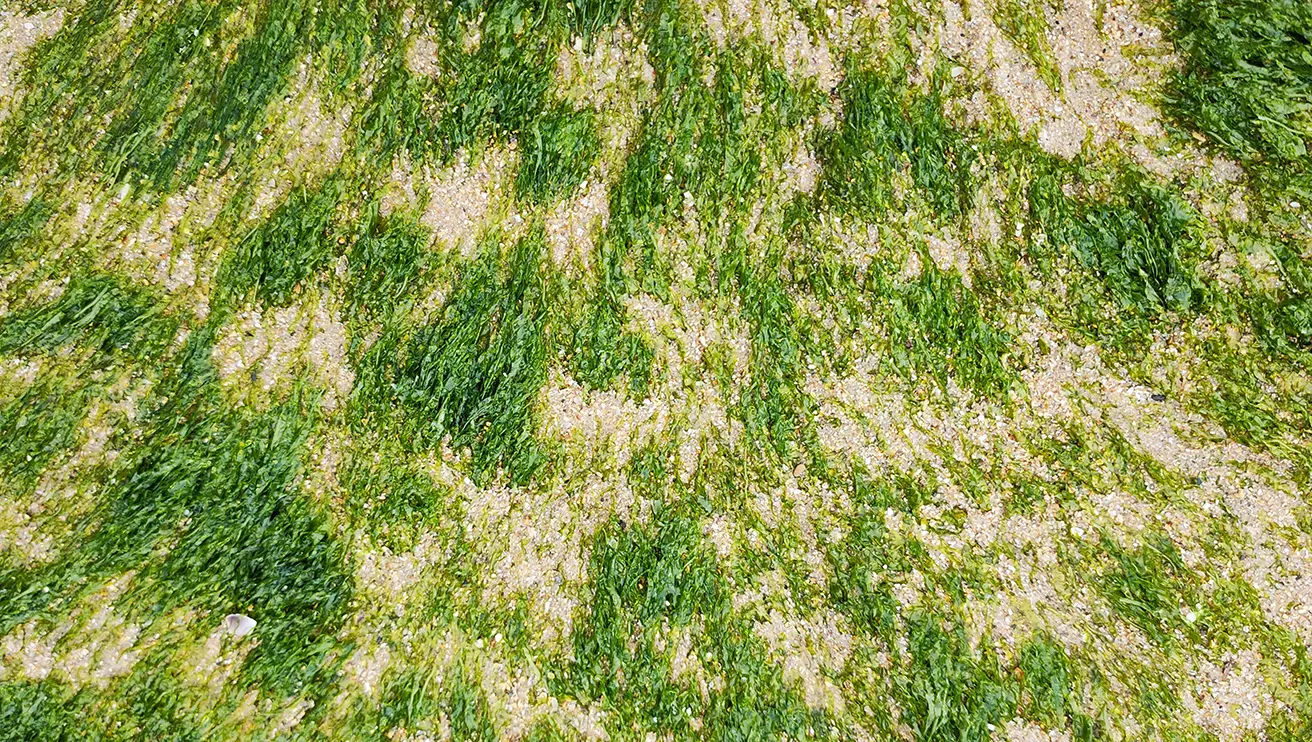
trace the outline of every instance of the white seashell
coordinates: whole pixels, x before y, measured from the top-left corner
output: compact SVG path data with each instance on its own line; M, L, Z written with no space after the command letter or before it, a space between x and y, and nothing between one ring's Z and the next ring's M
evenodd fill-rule
M257 622L251 617L241 614L229 614L224 618L223 627L224 629L235 636L240 637L248 635L255 629Z

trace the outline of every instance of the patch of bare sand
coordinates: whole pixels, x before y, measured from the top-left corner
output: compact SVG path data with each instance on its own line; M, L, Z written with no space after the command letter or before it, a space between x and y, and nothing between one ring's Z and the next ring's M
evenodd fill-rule
M409 589L419 583L426 568L445 555L445 550L433 533L422 534L413 548L406 552L394 553L386 548L364 550L357 559L357 581L365 590L376 593L390 601L401 600Z
M213 694L219 693L223 687L241 668L248 654L258 643L258 638L252 637L238 640L232 637L229 630L220 621L207 635L204 641L193 647L182 656L186 668L181 677L190 684L206 687Z
M822 168L817 158L811 151L805 141L806 137L802 135L799 139L793 149L793 154L782 166L782 178L781 189L785 197L794 193L813 194L818 184Z
M1006 742L1070 742L1071 738L1069 732L1065 730L1046 730L1035 722L1029 722L1019 719L1014 719L1007 722L1004 728Z
M1160 30L1140 19L1134 6L1123 1L1101 5L1089 0L1070 0L1061 11L1050 15L1048 37L1063 85L1060 92L1052 90L1040 77L1036 68L996 27L986 4L972 4L968 19L959 4L950 0L944 4L944 22L939 36L942 52L985 74L994 93L1004 101L1023 132L1037 132L1038 145L1047 152L1069 159L1080 153L1087 141L1097 148L1112 142L1127 143L1130 155L1147 169L1164 174L1207 165L1207 156L1195 151L1159 153L1166 135L1159 111L1145 101L1161 83L1163 71L1176 64Z
M320 181L338 166L346 149L348 129L353 113L351 106L333 100L332 95L320 89L309 59L304 59L298 66L296 79L289 84L287 94L273 106L269 115L270 135L256 134L255 139L263 145L256 158L265 171L264 182L252 200L247 219L255 221L265 218L296 186Z
M168 195L160 207L146 216L136 231L124 237L119 247L112 255L129 273L140 280L162 287L171 294L191 289L199 282L203 288L208 282L207 270L214 267L196 254L197 241L202 233L212 225L222 207L230 178L204 180L190 186L184 192Z
M441 76L442 66L440 62L441 42L434 34L423 32L412 37L406 49L406 67L412 74L422 78L437 78Z
M842 671L852 650L852 637L843 625L843 620L831 611L824 611L809 619L796 615L787 615L777 609L772 609L766 618L754 623L754 631L781 661L785 678L800 684L807 706L841 713L844 707L843 695L832 678Z
M387 643L380 642L376 644L362 646L348 659L343 669L347 677L362 690L366 697L376 698L381 686L381 681L391 662L391 650Z
M310 79L311 66L307 59L299 65L297 78L292 88L295 92L285 100L284 119L277 132L290 145L283 159L289 172L298 171L302 176L312 179L323 176L337 166L343 156L347 131L354 111L347 105L331 105L331 96L325 96Z
M1248 739L1255 735L1260 739L1273 705L1273 698L1266 685L1260 665L1262 659L1255 649L1228 653L1214 661L1203 659L1193 661L1190 675L1194 678L1193 691L1183 693L1182 704L1199 726L1222 740Z
M582 183L572 196L549 209L544 218L544 226L554 261L559 266L563 266L576 256L584 269L588 269L596 244L596 237L604 231L609 221L609 186L605 179L605 173L595 168L593 174Z
M576 441L591 449L612 445L616 448L621 466L628 458L623 453L637 446L635 436L642 430L648 434L663 429L669 414L667 406L652 396L636 403L620 391L587 389L568 375L555 371L545 391L546 427L548 434L555 438Z
M824 93L832 93L841 79L840 50L833 48L828 34L810 29L787 3L774 3L767 0L710 0L701 3L704 21L713 41L722 48L736 39L758 35L783 68L795 79L812 79Z
M427 203L420 219L421 223L430 230L439 243L468 257L473 257L479 232L498 195L504 192L504 185L513 173L514 149L496 149L485 152L474 163L463 153L452 166L437 174L427 167L418 175L422 190L427 192Z
M480 665L480 686L500 718L499 732L503 739L521 739L530 732L535 722L543 718L556 720L563 728L573 731L580 739L600 741L610 739L605 728L606 714L599 708L582 704L573 699L560 700L551 694L545 683L540 669L532 663L521 669L513 669L497 659L486 657Z
M492 567L486 577L484 596L490 604L510 603L516 596L527 598L531 609L542 623L539 641L550 646L569 638L579 593L586 578L586 568L591 535L612 518L634 521L639 515L639 504L628 484L600 474L580 472L542 488L478 487L465 479L461 485L471 539L481 544Z
M35 619L12 629L0 642L3 658L0 667L0 677L40 681L54 677L78 687L93 684L103 688L112 679L128 674L159 635L142 640L142 625L126 620L114 606L131 582L133 575L129 573L112 580L85 600L72 607L59 623L48 627Z
M334 410L349 394L354 383L354 374L346 358L346 328L329 296L312 293L305 294L301 301L282 308L260 310L249 308L240 311L221 331L212 353L222 384L233 395L258 404L276 389L283 389L296 375L306 372L325 393L321 402L326 410ZM250 396L251 391L263 392L262 396Z
M576 105L592 107L605 118L615 111L637 115L642 112L634 106L644 98L655 80L655 71L650 65L646 43L638 40L627 27L622 26L613 32L600 35L586 45L581 37L575 37L570 43L561 46L556 63L555 85L561 98Z
M18 96L22 73L22 63L27 52L40 41L57 33L63 25L65 12L61 7L28 15L8 9L0 11L0 123L7 119Z

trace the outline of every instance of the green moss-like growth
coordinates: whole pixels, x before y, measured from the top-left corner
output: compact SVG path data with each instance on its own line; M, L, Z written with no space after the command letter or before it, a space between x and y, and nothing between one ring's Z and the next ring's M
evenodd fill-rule
M894 630L897 621L898 603L891 590L891 578L917 567L924 551L916 542L890 534L885 522L885 514L887 510L915 513L931 494L924 486L909 478L901 477L891 481L875 481L859 469L851 475L850 484L854 510L851 530L846 539L831 546L828 555L834 574L829 587L831 602L848 616L855 626L874 635L885 635Z
M535 400L546 378L548 350L546 333L550 308L549 279L543 264L544 234L536 227L525 237L506 249L490 243L479 260L468 267L437 321L416 331L406 344L404 355L394 368L395 397L412 415L411 429L421 440L434 443L447 434L453 447L472 446L475 469L484 474L503 464L518 481L526 480L543 460L534 436Z
M1312 351L1312 268L1290 243L1270 240L1260 240L1247 246L1251 251L1265 250L1275 257L1282 281L1272 293L1258 292L1247 299L1255 328L1265 350L1274 354L1290 356L1300 351Z
M0 740L7 742L24 742L35 739L59 741L74 739L86 731L86 722L79 718L81 710L68 697L74 695L53 683L45 684L26 681L0 683Z
M880 276L881 291L887 298L885 320L889 335L889 357L897 372L909 376L919 374L929 376L945 388L950 378L968 389L984 395L999 395L1007 390L1012 380L1012 372L1007 363L1009 337L988 321L977 297L955 272L946 272L936 268L929 256L921 257L923 267L920 277L911 282L895 283L886 276Z
M72 688L51 678L41 681L17 680L0 683L0 740L11 742L38 740L45 742L66 742L126 740L143 737L170 742L201 742L206 736L187 709L186 686L170 674L138 668L111 691Z
M5 205L4 215L0 217L0 264L7 263L15 258L26 257L21 251L33 242L52 215L53 207L41 197L35 197L20 205Z
M573 29L589 38L604 29L612 27L621 21L629 18L633 13L636 2L632 0L581 0L569 4L572 10L571 24Z
M399 552L412 547L418 534L438 532L447 537L458 522L459 508L452 493L435 485L428 474L396 464L403 451L389 449L385 458L376 449L355 451L340 475L347 513L352 523L371 535L375 542Z
M258 618L260 645L247 656L245 670L250 679L277 693L290 693L329 676L334 637L352 590L340 544L326 528L322 516L294 486L306 438L315 420L308 407L315 400L299 394L264 415L250 415L222 410L204 333L196 333L178 358L176 369L162 384L142 436L105 484L107 490L96 511L79 526L79 544L52 563L29 570L12 569L0 574L0 609L4 629L42 614L129 569L138 572L131 598L148 614L183 605L210 617L238 611Z
M578 318L571 338L572 346L569 356L571 375L580 382L596 389L613 389L622 382L631 397L641 399L647 395L653 373L654 352L649 342L624 327L625 315L624 308L604 295L585 305L584 316Z
M1118 565L1103 578L1102 589L1111 604L1127 619L1143 630L1156 644L1172 644L1177 631L1183 633L1195 630L1185 619L1185 607L1195 602L1195 589L1193 577L1183 563L1178 548L1168 539L1160 534L1148 534L1139 550L1123 550L1112 544L1105 545L1116 559Z
M520 198L537 203L549 203L569 194L585 179L599 150L599 139L594 115L589 110L572 110L556 106L528 125L521 138L521 158L515 183L516 193Z
M638 740L646 732L671 735L677 739L800 738L812 717L783 681L778 668L768 661L748 625L733 615L729 587L691 520L675 512L663 509L651 526L629 529L614 523L599 534L590 560L587 608L575 619L573 660L547 678L557 692L604 704L617 718L616 730L631 729ZM707 702L702 701L696 688L674 680L670 662L674 647L658 644L658 636L670 628L693 632L692 650L706 671L719 678Z
M449 155L444 134L438 122L440 114L439 101L433 82L412 75L401 60L394 60L383 70L370 98L363 106L356 123L356 141L364 156L380 167L390 165L394 155L405 151L415 162L444 161Z
M504 0L496 0L477 7L457 7L460 14L446 21L453 24L461 16L470 20L482 17L478 46L465 54L452 49L447 56L451 69L439 87L443 104L440 110L441 133L448 152L455 152L491 138L499 138L522 131L543 107L555 65L555 52L563 31L563 6Z
M425 272L433 261L427 245L431 235L412 219L403 215L381 216L375 203L361 220L361 231L355 238L348 255L351 281L347 292L348 301L358 315L384 319L397 307L413 297L421 285Z
M261 130L271 103L284 92L297 62L309 58L331 69L329 82L340 89L357 75L372 32L391 6L374 13L354 0L313 3L302 0L267 0L247 9L239 3L186 2L142 9L120 0L96 0L80 8L76 18L36 52L27 76L29 94L5 128L6 150L0 158L0 171L16 168L21 154L39 146L50 152L61 166L61 176L100 171L113 179L134 180L162 192L194 182L206 169L227 169L249 163L259 148ZM233 39L234 14L243 13L250 32Z
M977 654L972 651L962 625L945 622L928 612L913 611L908 618L908 646L912 667L894 684L902 701L904 721L910 726L918 740L984 742L992 738L992 730L1013 717L1016 703L1016 686L992 651L985 647Z
M1312 27L1312 7L1300 0L1201 0L1169 3L1177 46L1183 51L1186 64L1172 83L1169 100L1177 114L1216 141L1239 160L1307 172L1312 159L1312 59L1308 53L1309 31ZM1277 177L1289 178L1287 171Z
M1026 716L1043 722L1047 727L1062 728L1077 708L1077 700L1073 695L1073 686L1069 659L1063 647L1048 637L1037 636L1021 644L1018 665L1020 669L1022 694L1020 702Z
M1064 194L1059 177L1045 173L1034 179L1029 194L1031 212L1052 245L1068 253L1100 279L1117 311L1130 310L1140 316L1150 317L1164 310L1184 311L1196 308L1201 289L1189 263L1191 241L1190 226L1194 216L1188 206L1169 191L1142 176L1131 176L1121 184L1118 195L1106 201L1081 201Z
M840 127L825 138L820 147L825 198L841 210L875 220L896 206L895 174L905 169L929 205L945 218L958 216L967 210L972 199L970 169L974 157L965 133L951 125L943 110L943 76L938 74L928 95L911 89L899 76L870 69L851 69L838 90L843 102L844 119Z
M96 352L102 360L118 355L143 360L158 356L173 338L177 327L176 322L163 312L157 296L151 291L108 275L90 275L71 280L62 295L55 301L12 314L0 322L0 353L24 355L50 352L74 344Z
M84 417L91 390L71 388L48 379L41 379L0 408L0 430L5 430L6 442L0 449L0 481L7 483L5 489L12 494L29 492L45 468L60 455L72 449L76 443L78 426Z
M331 179L314 190L303 187L296 190L259 226L251 231L233 250L225 260L218 279L230 296L240 299L252 292L260 300L269 306L284 306L290 303L305 281L328 264L338 247L332 229L334 216L344 186L341 182Z

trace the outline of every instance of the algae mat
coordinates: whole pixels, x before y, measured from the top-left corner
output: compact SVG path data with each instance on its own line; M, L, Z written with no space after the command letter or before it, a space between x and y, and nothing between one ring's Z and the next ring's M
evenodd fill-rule
M1312 739L1312 6L1304 0L379 0L9 0L0 7L0 740L872 740L936 742L1252 741Z

